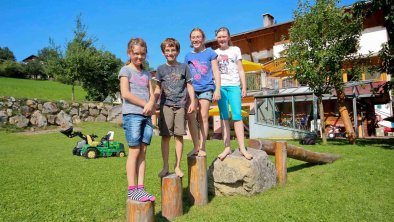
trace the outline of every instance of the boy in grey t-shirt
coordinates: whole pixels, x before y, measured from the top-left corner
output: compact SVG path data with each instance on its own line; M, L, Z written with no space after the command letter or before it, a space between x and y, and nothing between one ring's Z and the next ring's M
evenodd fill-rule
M192 78L188 66L182 63L178 63L176 59L180 51L180 45L178 41L172 38L166 38L161 44L161 50L167 61L166 63L158 67L156 76L153 80L157 81L155 92L156 101L160 93L160 109L159 124L160 136L162 136L162 147L163 169L159 174L160 178L166 176L169 172L169 165L168 161L169 149L169 142L172 136L174 136L176 143L176 162L174 171L177 176L183 177L184 173L180 170L180 164L183 148L183 135L186 135L186 109L189 114L195 111L195 96L193 87L191 83ZM190 98L190 104L187 108L187 104L188 95Z

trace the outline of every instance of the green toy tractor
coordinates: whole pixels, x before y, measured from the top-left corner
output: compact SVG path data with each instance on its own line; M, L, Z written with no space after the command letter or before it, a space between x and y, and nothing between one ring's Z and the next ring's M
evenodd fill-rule
M81 132L77 131L73 131L73 127L68 128L68 129L60 131L63 134L70 138L77 136L79 136L82 140L77 143L72 152L73 155L83 156L89 159L93 159L99 157L106 157L113 156L124 157L126 156L123 144L117 141L113 141L113 132L109 131L100 141L95 141L98 135L93 134L89 135L85 135Z

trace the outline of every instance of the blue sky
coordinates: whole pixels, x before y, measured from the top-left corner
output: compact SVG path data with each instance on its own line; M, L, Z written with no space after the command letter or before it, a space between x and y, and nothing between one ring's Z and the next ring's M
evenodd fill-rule
M183 61L185 54L190 51L189 32L195 27L200 27L205 31L208 40L214 39L214 30L220 27L225 26L229 28L232 34L243 32L263 27L262 14L269 13L274 16L277 23L281 23L292 20L293 11L297 8L297 0L284 0L268 1L256 0L244 1L238 0L221 2L205 0L191 1L159 0L144 1L124 0L101 1L81 0L36 0L32 1L22 0L0 0L1 4L0 11L0 46L11 48L18 62L49 45L49 37L64 50L67 41L72 40L76 16L81 13L83 23L87 28L88 35L97 38L95 46L110 51L123 61L127 60L126 48L128 40L132 37L141 37L145 39L148 45L148 60L153 69L165 62L160 49L160 44L165 38L170 37L176 38L181 44L181 52L177 61ZM355 0L343 0L339 5L351 5Z

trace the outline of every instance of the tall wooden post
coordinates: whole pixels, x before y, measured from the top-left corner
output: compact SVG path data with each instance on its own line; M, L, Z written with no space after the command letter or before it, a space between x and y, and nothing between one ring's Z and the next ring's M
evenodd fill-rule
M277 174L277 177L279 185L285 185L287 181L287 143L283 141L277 141L275 144L275 162Z
M192 203L197 206L202 206L207 204L208 202L208 189L207 168L206 157L193 156L189 156L188 159L188 170L189 178L188 182L189 190L189 196L191 200Z
M127 222L153 222L154 220L154 202L149 201L145 202L141 202L128 199L127 202Z
M182 189L182 181L180 177L179 178L175 173L169 175L162 178L161 184L162 204L161 203L162 209L162 216L168 219L169 220L171 220L179 216L183 215Z

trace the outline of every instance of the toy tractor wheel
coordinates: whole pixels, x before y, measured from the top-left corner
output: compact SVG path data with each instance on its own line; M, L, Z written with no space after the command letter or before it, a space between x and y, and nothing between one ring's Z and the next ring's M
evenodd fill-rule
M98 157L98 150L95 148L88 148L85 155L87 159L93 159Z
M77 151L78 153L78 148L76 147L74 148L73 149L72 154L74 155L78 155Z
M125 152L124 151L120 151L116 153L116 156L119 157L125 157Z

